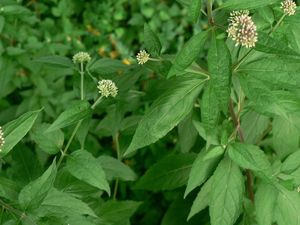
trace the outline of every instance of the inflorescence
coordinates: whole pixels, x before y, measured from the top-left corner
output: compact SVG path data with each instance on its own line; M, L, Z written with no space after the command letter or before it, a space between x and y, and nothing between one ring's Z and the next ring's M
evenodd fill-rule
M291 16L295 14L296 10L297 7L295 2L292 0L283 0L285 1L281 2L281 8L286 15Z
M72 59L75 64L80 63L86 63L90 61L91 59L90 55L86 52L79 52L73 56L73 59Z
M97 88L99 89L99 93L103 96L108 97L111 95L112 97L116 97L118 93L118 89L114 82L110 80L102 80L98 82L98 84Z
M138 63L139 64L145 64L150 58L150 54L148 54L145 50L141 50L136 56Z
M255 45L258 39L257 37L257 33L256 26L253 21L251 17L248 10L243 10L241 11L234 11L230 13L229 24L229 26L227 30L228 34L228 38L229 37L236 42L236 46L241 45L246 47L247 48L255 47Z

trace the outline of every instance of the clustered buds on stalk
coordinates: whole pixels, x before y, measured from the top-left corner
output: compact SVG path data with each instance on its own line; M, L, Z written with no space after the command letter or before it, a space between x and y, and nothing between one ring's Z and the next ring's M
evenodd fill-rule
M138 63L139 64L143 64L147 62L150 58L150 54L149 54L144 50L140 50L140 51L136 56Z
M116 96L118 93L118 89L114 82L110 80L102 80L98 82L98 84L97 88L99 89L99 93L103 96L108 97L111 95L112 97L116 97Z
M281 2L281 8L286 15L291 16L295 14L296 10L297 7L295 2L292 0L283 0L285 1Z
M72 59L75 64L80 63L86 63L90 61L91 59L90 55L86 52L79 52L73 56L73 59Z
M2 127L0 127L0 152L1 150L1 149L3 146L5 142L4 137L4 133L2 129Z
M257 37L257 33L256 26L249 15L249 11L247 10L242 10L240 11L234 11L230 13L229 22L229 26L227 30L228 34L229 37L236 42L236 46L240 45L244 46L248 48L254 47L258 39Z

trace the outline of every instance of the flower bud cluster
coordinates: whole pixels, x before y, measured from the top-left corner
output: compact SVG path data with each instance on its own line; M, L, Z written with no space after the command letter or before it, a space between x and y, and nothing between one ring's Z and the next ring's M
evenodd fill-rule
M84 52L79 52L73 56L73 59L72 59L75 64L80 63L86 63L90 61L91 59L90 55L88 53Z
M229 26L227 30L228 34L229 37L236 42L236 46L241 45L246 47L247 48L255 47L255 45L258 39L257 36L258 36L256 26L252 20L251 16L249 16L249 11L247 10L244 10L240 11L234 11L230 13L229 24Z
M296 3L292 0L283 0L285 1L281 2L281 8L286 15L291 16L295 14L297 6L296 7Z
M110 80L102 80L98 82L98 86L97 87L99 90L99 92L102 96L109 97L109 96L116 97L116 96L118 93L118 89L114 82Z

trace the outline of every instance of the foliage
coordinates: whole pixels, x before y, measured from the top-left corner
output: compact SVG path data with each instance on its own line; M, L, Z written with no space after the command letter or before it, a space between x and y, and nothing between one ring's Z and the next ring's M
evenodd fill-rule
M152 225L191 225L195 224L228 225L300 225L300 103L299 80L300 64L300 12L291 0L190 0L164 1L156 0L82 1L76 0L28 1L2 0L0 4L0 125L0 190L0 224L49 225L127 225L131 224ZM139 51L138 64L133 58Z

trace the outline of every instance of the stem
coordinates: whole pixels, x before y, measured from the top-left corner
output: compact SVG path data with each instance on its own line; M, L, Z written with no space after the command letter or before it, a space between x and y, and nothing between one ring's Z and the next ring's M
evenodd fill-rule
M103 97L102 94L94 103L91 107L92 109L96 109L94 108L102 101Z
M117 155L117 159L120 161L122 160L120 152L119 139L119 133L117 132L114 138L113 138L115 143ZM118 189L119 180L117 177L116 179L114 188L113 199L116 200L117 193Z
M229 108L230 112L233 122L233 123L237 130L240 140L241 143L244 143L244 135L242 130L240 126L239 118L236 115L235 111L234 110L234 106L233 101L234 100L230 99L230 103ZM253 181L251 180L253 180L251 171L247 169L245 172L246 172L246 176L247 180L246 183L247 185L248 195L252 203L254 203L254 197L253 184L252 186Z
M82 120L80 120L76 125L69 140L62 153L61 157L60 157L58 162L57 164L57 168L59 167L67 152L77 132L82 122Z
M83 63L80 64L80 68L81 82L81 100L85 99L84 98L84 70Z
M212 12L213 0L208 0L207 3L207 11L208 21L211 26L214 25L214 20L212 14Z
M253 50L253 48L247 52L242 58L233 68L233 71L234 73L247 58ZM287 14L283 14L283 15L276 24L270 31L268 34L269 35L270 35L279 27L286 15Z

